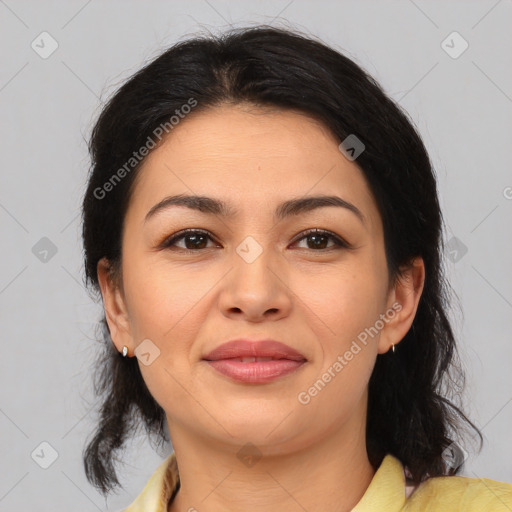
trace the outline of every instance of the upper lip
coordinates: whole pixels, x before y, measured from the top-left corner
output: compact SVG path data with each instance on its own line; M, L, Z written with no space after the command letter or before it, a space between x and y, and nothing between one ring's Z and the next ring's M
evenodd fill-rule
M203 359L212 361L224 359L247 357L271 357L275 359L286 359L298 361L305 361L306 359L303 354L283 343L273 340L268 339L266 340L252 341L245 339L236 339L222 344L204 356Z

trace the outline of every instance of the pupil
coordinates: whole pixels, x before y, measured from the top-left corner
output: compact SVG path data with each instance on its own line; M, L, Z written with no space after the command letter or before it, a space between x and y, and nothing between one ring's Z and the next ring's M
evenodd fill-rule
M187 235L185 239L186 240L192 240L192 248L197 248L199 248L200 244L201 243L197 244L198 239L205 238L204 235L197 235L191 234L193 235ZM190 245L186 243L187 248L190 248L189 246Z
M325 242L326 236L324 235L310 235L310 239L313 240L314 240L313 245L317 248L325 248ZM319 243L320 240L318 239L323 239L324 243L322 244L321 242Z

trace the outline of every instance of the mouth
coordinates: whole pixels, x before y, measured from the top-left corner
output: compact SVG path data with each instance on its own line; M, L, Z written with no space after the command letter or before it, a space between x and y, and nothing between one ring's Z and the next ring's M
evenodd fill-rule
M262 362L276 360L282 360L280 359L276 359L272 357L240 357L238 358L229 358L228 360L232 361L236 361L244 363L258 362ZM285 359L287 358L282 358Z
M203 360L219 373L234 381L255 384L271 382L297 370L307 362L306 357L296 350L282 343L272 340L253 341L247 340L234 340L221 345L203 357Z

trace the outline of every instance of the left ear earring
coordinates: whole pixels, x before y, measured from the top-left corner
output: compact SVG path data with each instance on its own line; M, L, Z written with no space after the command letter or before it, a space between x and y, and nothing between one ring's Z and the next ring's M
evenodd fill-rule
M395 350L395 344L392 344L392 351L394 354Z

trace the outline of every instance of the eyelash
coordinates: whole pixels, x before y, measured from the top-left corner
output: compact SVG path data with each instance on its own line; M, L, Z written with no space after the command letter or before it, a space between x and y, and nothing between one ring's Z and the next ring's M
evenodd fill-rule
M333 240L335 245L325 249L321 249L317 250L313 249L308 249L314 252L327 252L332 250L349 249L352 247L347 242L340 237L328 231L316 228L312 228L300 234L292 243L296 243L306 238L311 235L323 235ZM191 228L179 232L167 238L159 245L158 249L166 249L172 247L173 244L190 234L198 234L205 235L212 240L214 240L213 236L209 231L200 229ZM179 250L187 252L198 252L205 249L188 249L179 247Z

